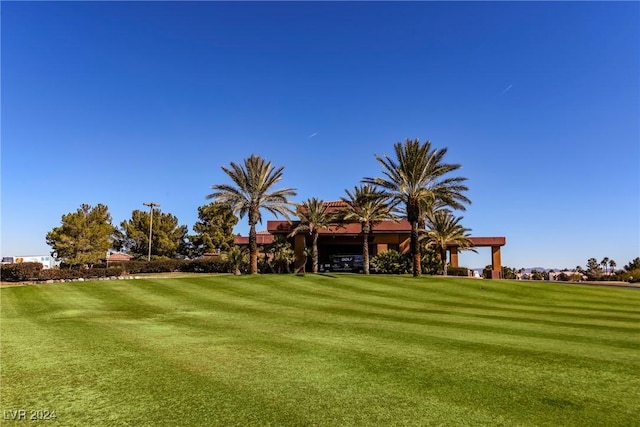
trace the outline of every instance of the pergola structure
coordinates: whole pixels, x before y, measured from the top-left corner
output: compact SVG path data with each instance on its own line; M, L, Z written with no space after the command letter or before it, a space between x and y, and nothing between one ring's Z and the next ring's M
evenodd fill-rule
M502 278L501 257L501 247L505 245L506 241L505 237L469 237L473 247L491 247L491 278L497 279ZM448 248L450 262L448 263L453 267L459 267L458 258L458 247L454 245L450 245Z

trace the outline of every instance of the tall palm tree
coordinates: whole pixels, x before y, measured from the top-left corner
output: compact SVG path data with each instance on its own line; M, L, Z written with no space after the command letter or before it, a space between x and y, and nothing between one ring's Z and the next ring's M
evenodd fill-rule
M599 263L602 265L605 276L607 273L607 269L609 261L609 259L608 257L604 257L602 261Z
M429 213L426 217L426 223L428 230L422 237L428 247L434 248L438 254L443 266L443 275L447 276L447 249L448 245L456 245L460 250L468 249L474 251L473 246L468 233L470 229L464 227L459 223L464 217L455 217L448 209L442 209Z
M314 197L309 199L298 206L297 212L300 222L289 235L290 237L300 233L307 232L312 236L312 253L313 273L318 273L318 233L320 229L328 229L331 223L335 221L335 217L328 209L325 202Z
M448 174L460 168L462 165L444 163L443 159L448 149L438 149L432 148L430 140L422 143L417 139L413 140L406 139L404 143L398 142L394 144L395 158L391 158L387 155L380 156L376 155L376 159L382 165L384 177L370 178L364 178L363 183L376 185L382 188L384 194L393 202L404 206L404 213L411 226L410 248L413 259L413 276L421 276L421 255L418 241L419 233L419 223L425 213L426 207L435 205L448 206L454 209L465 210L464 203L472 203L463 193L469 189L463 183L467 179L462 177L447 177Z
M238 164L231 162L229 168L223 166L222 170L229 176L235 185L221 184L212 185L213 192L207 196L207 199L215 199L215 201L228 204L233 208L234 214L238 214L242 218L247 215L250 228L249 233L250 273L256 275L258 271L257 258L258 251L257 247L256 224L262 220L261 210L263 209L275 215L282 215L288 219L292 211L290 202L288 198L296 195L295 189L289 188L274 190L273 188L282 178L283 167L276 168L268 161L259 156L253 154L248 158L244 159L244 164Z
M376 190L374 186L366 184L354 188L353 194L349 190L345 190L347 197L341 197L341 200L345 202L345 207L341 211L339 216L342 221L353 222L359 222L361 225L361 230L363 234L363 252L364 274L369 274L369 256L368 237L373 224L393 218L392 211L394 206L388 203L384 194Z
M613 274L615 273L615 268L617 265L617 263L612 259L609 260L610 273Z

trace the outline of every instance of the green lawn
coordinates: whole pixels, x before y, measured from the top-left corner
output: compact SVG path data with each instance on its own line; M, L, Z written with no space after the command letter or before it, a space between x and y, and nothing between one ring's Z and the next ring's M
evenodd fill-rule
M524 282L352 275L262 276L218 276L56 284L1 288L1 416L6 419L18 409L56 411L56 421L39 421L40 425L88 426L289 425L526 425L625 426L640 425L640 290Z

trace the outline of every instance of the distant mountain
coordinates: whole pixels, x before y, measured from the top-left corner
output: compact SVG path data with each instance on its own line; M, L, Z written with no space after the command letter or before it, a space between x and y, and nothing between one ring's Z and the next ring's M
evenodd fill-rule
M529 267L524 269L525 271L525 273L529 273L534 270L540 271L540 272L552 270L547 268L541 267Z

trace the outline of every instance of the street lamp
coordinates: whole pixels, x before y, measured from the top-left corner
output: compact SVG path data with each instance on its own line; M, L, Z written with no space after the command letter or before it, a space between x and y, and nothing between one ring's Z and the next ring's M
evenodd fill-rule
M143 205L148 206L150 209L150 217L149 238L148 257L148 261L150 261L151 255L152 230L153 216L153 211L154 207L159 207L160 205L159 203L153 202L144 202Z

